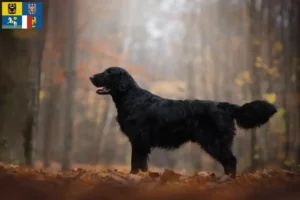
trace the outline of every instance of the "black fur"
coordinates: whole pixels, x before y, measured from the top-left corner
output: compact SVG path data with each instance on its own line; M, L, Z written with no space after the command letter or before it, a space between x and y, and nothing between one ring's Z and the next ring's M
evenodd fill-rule
M239 127L246 129L257 127L267 122L272 115L277 112L276 107L265 101L255 101L240 106L225 102L221 102L198 100L173 100L160 97L149 92L139 87L132 77L125 69L117 67L110 67L102 73L93 75L90 79L95 86L102 87L96 91L101 95L107 94L111 95L116 106L118 115L117 120L123 133L128 137L132 146L131 169L131 173L137 173L139 170L144 171L148 170L147 160L152 148L176 149L185 143L189 141L199 144L208 154L221 163L224 168L225 174L230 174L234 178L236 174L236 159L231 150L233 140L235 133L235 127L234 120L236 120Z

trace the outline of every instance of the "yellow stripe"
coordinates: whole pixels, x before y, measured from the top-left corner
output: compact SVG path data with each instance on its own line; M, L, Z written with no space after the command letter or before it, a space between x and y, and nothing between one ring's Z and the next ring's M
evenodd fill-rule
M2 16L15 16L20 15L18 16L22 15L22 2L2 2ZM15 14L10 14L8 11L8 4L16 4L16 10Z

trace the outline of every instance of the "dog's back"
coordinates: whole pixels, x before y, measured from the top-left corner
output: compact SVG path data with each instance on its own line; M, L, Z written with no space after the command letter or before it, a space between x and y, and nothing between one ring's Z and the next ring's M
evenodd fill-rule
M162 98L152 94L149 92L142 89L133 93L134 97L127 98L126 103L121 104L126 107L119 107L117 119L120 124L121 130L132 140L138 140L134 137L139 137L139 134L132 134L132 132L139 131L148 140L151 147L157 147L171 149L175 149L179 147L183 144L189 141L195 142L198 134L208 134L215 137L222 135L220 132L224 132L224 134L231 134L234 128L234 123L230 113L228 113L225 109L217 107L219 102L199 100L174 100Z

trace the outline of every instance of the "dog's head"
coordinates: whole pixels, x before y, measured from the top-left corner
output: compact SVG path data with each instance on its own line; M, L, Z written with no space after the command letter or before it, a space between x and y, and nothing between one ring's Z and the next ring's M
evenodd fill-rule
M15 14L16 12L16 3L9 3L8 6L8 13L11 14Z
M93 85L97 87L96 93L100 95L114 94L123 93L137 86L134 80L131 76L125 69L118 67L109 67L111 68L107 68L104 72L96 74L90 77L90 79L93 84Z

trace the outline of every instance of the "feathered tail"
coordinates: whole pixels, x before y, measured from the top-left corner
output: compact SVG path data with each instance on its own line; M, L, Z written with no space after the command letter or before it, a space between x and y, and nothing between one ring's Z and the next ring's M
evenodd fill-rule
M241 128L246 129L250 129L261 126L262 125L268 122L269 120L277 111L276 107L268 102L263 100L257 100L245 104L241 106L224 102L220 102L220 107L221 107L228 110L236 121L238 126Z

